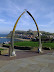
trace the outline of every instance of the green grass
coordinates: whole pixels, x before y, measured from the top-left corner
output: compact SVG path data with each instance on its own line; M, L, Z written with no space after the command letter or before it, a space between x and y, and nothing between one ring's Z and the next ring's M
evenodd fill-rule
M5 49L0 48L0 51Z
M14 46L20 46L33 47L39 47L39 46L38 42L26 41L22 41L24 42L14 42ZM54 49L54 43L46 42L48 43L42 43L42 47L51 47L49 48ZM9 45L9 44L8 43L8 45Z
M0 48L0 54L2 54L3 55L8 53L8 49L6 49Z
M42 46L45 47L51 47L49 48L54 49L54 43L42 43Z
M26 41L22 41L24 42L18 42L14 43L15 47L16 45L19 46L27 46L34 47L38 47L39 46L38 42ZM42 43L42 47L51 47L49 48L54 49L54 43L50 43L49 42L45 43Z
M34 47L38 47L38 42L26 41L22 41L24 42L15 42L14 45L17 46L15 45L20 46L27 46Z

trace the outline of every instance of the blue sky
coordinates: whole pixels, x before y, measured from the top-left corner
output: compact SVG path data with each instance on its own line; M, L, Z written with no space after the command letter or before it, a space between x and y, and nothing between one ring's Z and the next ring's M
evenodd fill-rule
M25 9L26 9L32 14L38 25L40 31L45 31L54 33L54 0L0 0L0 33L8 33L13 30L14 25L17 19L24 10ZM33 21L31 17L26 13L20 18L20 19L16 28L16 30L27 30L32 29L33 30L37 30Z

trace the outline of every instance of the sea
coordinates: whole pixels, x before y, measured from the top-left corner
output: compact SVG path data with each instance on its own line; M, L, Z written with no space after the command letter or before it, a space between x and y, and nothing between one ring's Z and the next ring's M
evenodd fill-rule
M0 44L4 43L2 42L7 42L11 41L11 38L0 38ZM8 34L0 34L0 37L7 37ZM14 41L20 41L18 39L14 39Z

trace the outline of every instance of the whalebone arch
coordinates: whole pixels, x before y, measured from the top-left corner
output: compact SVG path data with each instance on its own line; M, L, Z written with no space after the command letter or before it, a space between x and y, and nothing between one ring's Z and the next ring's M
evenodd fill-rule
M30 15L33 20L36 26L38 34L39 39L40 37L40 35L38 26L34 18L29 11L25 10L27 11L25 11L20 15L15 24L12 32L11 41L11 48L12 48L11 52L15 51L14 50L14 35L17 24L22 15L26 12L29 14L29 17ZM39 47L41 44L41 43L39 43ZM40 42L40 38L39 41Z
M37 24L34 18L29 11L26 11L33 20L37 28L38 35L39 37L39 29ZM13 33L14 33L18 22L21 17L25 12L25 10L19 17L16 22L13 29Z

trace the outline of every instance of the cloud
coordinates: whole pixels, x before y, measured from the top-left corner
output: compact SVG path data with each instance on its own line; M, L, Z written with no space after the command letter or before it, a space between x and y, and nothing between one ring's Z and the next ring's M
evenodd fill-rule
M39 25L39 27L49 27L46 25Z
M22 0L24 1L20 0L1 0L0 3L0 24L5 25L5 26L8 25L8 26L11 25L13 27L17 19L21 14L24 10L25 9L27 9L32 15L37 22L37 23L40 29L42 27L44 31L44 28L46 28L46 29L50 27L52 28L52 24L54 27L54 4L52 5L53 0L52 2L51 0L51 3L46 0L45 1L41 0L42 1L38 0ZM18 26L19 25L20 27L24 26L24 30L31 27L33 29L35 29L35 25L31 17L26 13L20 18ZM28 28L25 28L26 27Z
M50 19L53 20L54 20L54 11L50 12L49 13L45 15L45 17Z
M0 19L0 24L3 23L3 24L7 23L4 19Z
M0 22L5 22L5 20L4 19L0 19Z
M7 24L13 24L9 21L4 20L6 19L0 19L0 24L5 25L3 24L7 25L5 24L9 25Z
M19 6L14 3L13 1L9 0L5 0L4 4L4 6L2 2L2 5L0 7L0 13L2 14L6 14L8 16L14 17L15 16L16 17L18 13L20 13L21 10ZM5 2L6 2L6 3L5 4Z

